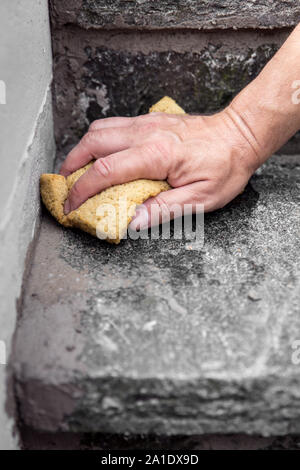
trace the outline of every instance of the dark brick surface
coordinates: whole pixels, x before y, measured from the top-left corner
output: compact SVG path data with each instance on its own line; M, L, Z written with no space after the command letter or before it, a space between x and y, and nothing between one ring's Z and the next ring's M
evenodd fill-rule
M54 59L54 89L56 134L58 147L62 152L74 145L87 129L91 121L98 118L121 115L132 116L147 112L150 105L166 94L174 98L188 113L212 113L221 109L247 84L256 76L284 40L286 33L272 34L226 33L208 33L204 36L198 33L114 33L78 31L71 28L66 30L56 30L53 37Z
M295 26L300 20L300 4L294 0L251 0L247 1L235 0L114 0L56 0L51 0L52 12L52 17L57 27L66 24L75 24L86 29L94 28L99 29L178 29L183 28L204 30L219 29L253 28L269 29Z

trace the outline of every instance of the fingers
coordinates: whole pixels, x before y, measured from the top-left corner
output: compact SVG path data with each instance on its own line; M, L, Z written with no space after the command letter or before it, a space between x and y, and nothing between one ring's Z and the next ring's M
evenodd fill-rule
M150 113L133 117L112 117L108 118L100 119L93 121L89 127L89 131L93 131L106 128L113 127L128 127L134 124L142 124L156 120L160 116L174 116L164 113L152 112L154 113Z
M127 182L142 178L158 180L163 180L167 178L172 153L167 140L160 142L153 142L143 146L125 150L98 160L88 169L84 175L79 178L72 188L66 201L64 209L65 214L76 209L87 199L92 196L113 185Z
M117 117L98 120L92 123L89 130L67 156L60 170L60 174L66 177L73 172L90 162L91 160L103 157L121 151L134 145L142 145L143 141L152 134L159 128L170 128L174 123L178 121L178 117L161 113L152 113L131 118Z
M115 128L120 127L129 127L133 122L135 118L129 117L111 117L109 118L99 119L92 122L89 127L89 131L93 131L106 128L115 127Z
M122 150L127 148L132 144L133 132L125 127L123 128L110 128L102 129L92 132L88 132L72 150L68 155L61 168L60 172L63 176L67 176L88 163L93 159L102 157Z
M168 221L172 219L193 213L201 212L203 210L206 212L214 209L214 202L207 189L206 181L194 183L164 192L153 198L148 199L144 204L138 207L136 213L129 226L131 230L143 230L151 226L154 226Z

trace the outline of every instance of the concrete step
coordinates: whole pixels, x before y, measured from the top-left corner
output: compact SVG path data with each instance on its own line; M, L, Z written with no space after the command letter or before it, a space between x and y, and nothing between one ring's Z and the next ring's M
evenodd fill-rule
M62 228L45 213L29 279L26 286L23 309L16 335L14 366L15 384L21 418L26 425L38 430L51 431L171 434L252 433L263 435L281 435L300 432L300 379L296 341L300 339L300 206L300 157L274 156L252 179L245 192L226 208L205 216L205 244L201 250L189 250L185 240L125 240L118 246L112 246L82 233Z

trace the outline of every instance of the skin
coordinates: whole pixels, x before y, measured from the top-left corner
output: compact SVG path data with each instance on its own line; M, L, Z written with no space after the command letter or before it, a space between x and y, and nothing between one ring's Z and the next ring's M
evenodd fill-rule
M298 25L278 52L255 79L243 90L239 93L228 107L212 116L171 115L160 113L153 113L132 118L118 117L97 120L92 123L88 131L68 155L59 172L65 177L95 158L95 163L74 185L65 204L64 210L66 214L77 208L87 199L108 187L141 178L165 180L174 188L146 201L143 210L139 210L131 223L131 228L136 230L145 228L155 221L167 220L170 216L169 208L174 204L190 204L194 213L197 209L196 204L203 204L205 212L215 210L224 206L241 192L256 169L290 138L300 127L300 91L300 51L300 25Z

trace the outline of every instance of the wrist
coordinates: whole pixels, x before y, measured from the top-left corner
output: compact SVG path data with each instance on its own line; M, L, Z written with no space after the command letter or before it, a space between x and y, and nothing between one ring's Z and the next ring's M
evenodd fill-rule
M300 51L299 47L300 39L300 25L298 25L285 43L255 79L237 95L228 107L228 112L233 115L239 127L245 130L246 134L252 137L253 146L256 151L259 164L261 164L276 151L292 136L300 129Z
M296 106L292 103L291 94L291 86L286 85L281 89L274 90L271 92L267 88L264 83L256 83L261 81L259 76L257 82L253 82L236 97L234 99L226 109L227 114L231 116L239 130L249 142L253 150L256 160L256 169L263 163L287 141L300 127L300 105Z
M249 124L246 114L240 104L233 101L223 112L225 118L224 118L234 137L234 144L240 154L240 161L251 176L264 161L264 148L258 140L253 130Z

